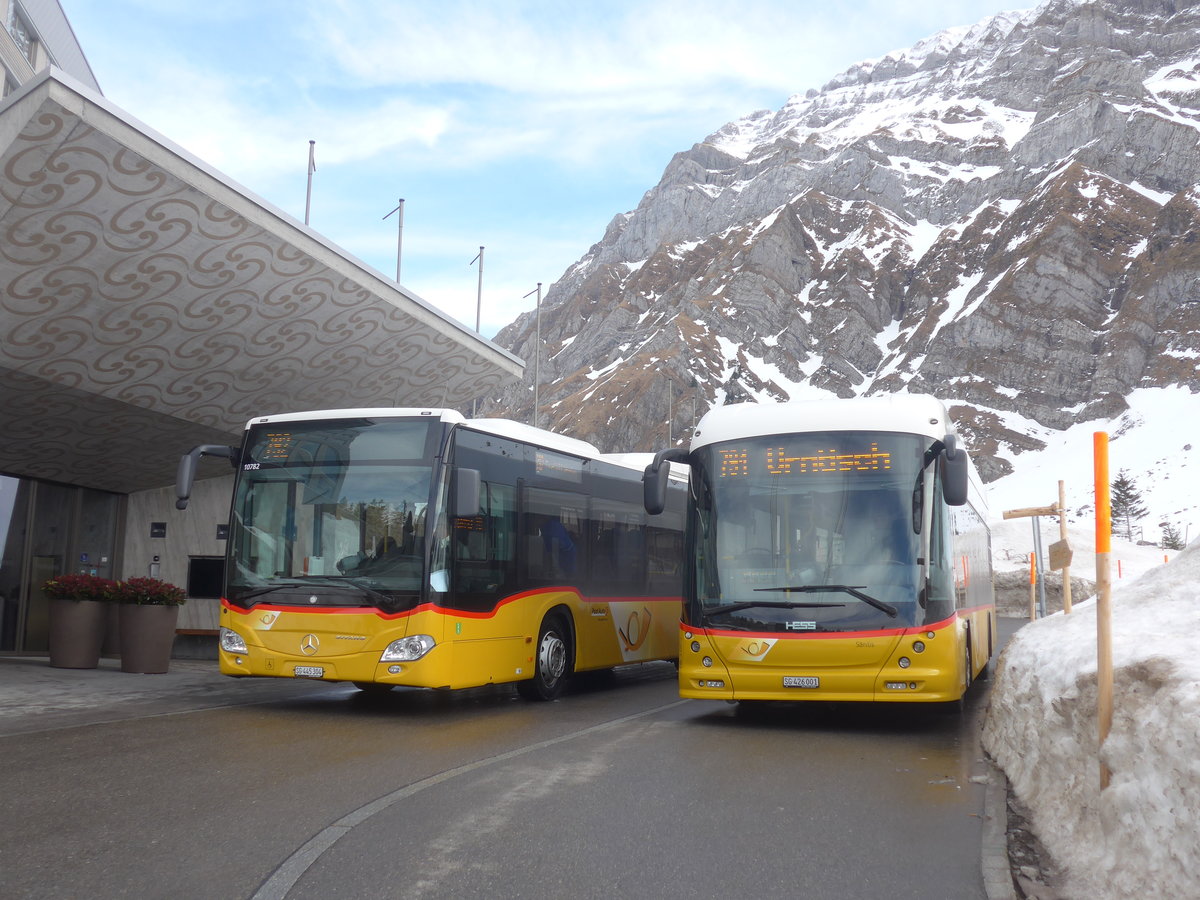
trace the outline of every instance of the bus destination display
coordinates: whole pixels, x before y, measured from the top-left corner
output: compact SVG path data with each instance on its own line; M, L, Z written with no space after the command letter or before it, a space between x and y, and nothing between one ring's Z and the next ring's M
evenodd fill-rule
M719 478L748 477L761 460L763 469L770 475L785 476L820 474L879 472L891 469L891 451L879 449L877 442L872 441L867 452L856 452L834 447L808 452L789 452L786 447L754 448L732 448L720 450Z
M290 432L269 432L263 436L265 440L259 452L259 459L263 462L270 462L277 461L284 462L289 459L294 443L294 435Z

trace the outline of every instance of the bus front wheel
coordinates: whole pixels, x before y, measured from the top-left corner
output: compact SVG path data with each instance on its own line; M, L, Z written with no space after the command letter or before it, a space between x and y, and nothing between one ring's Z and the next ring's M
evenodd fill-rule
M534 676L530 679L516 683L518 692L524 699L545 701L552 700L559 696L571 671L571 652L569 632L559 616L549 616L543 622L540 629L536 647Z

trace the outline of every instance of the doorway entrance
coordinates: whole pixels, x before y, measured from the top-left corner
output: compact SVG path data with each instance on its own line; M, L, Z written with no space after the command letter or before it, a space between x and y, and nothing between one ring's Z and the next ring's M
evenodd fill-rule
M118 569L116 557L125 502L123 495L74 486L0 475L0 651L43 651L47 650L48 604L40 588L46 580L62 574L93 574L110 579Z

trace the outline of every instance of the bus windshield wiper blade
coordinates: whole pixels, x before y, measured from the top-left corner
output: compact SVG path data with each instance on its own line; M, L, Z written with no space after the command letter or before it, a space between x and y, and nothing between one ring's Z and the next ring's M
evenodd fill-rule
M894 606L874 598L860 590L861 586L853 586L834 584L828 585L810 585L784 586L754 589L758 591L794 592L808 593L827 592L843 592L849 594L894 618L898 615L898 610Z
M286 589L310 589L313 585L323 583L328 586L359 591L379 601L390 602L394 599L381 592L359 582L347 576L295 576L300 579L282 583L258 587L247 591L241 595L240 599L244 601Z
M786 609L799 608L812 608L828 606L841 606L845 604L828 604L800 601L746 601L722 605L702 611L702 616L706 619L713 616L754 608L782 608Z
M292 582L276 584L250 589L246 591L242 594L240 599L245 600L289 588L305 587L303 584Z

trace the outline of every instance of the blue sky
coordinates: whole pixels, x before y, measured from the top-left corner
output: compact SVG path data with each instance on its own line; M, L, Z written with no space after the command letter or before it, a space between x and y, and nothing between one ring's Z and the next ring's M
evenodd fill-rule
M638 2L480 2L476 0L60 0L105 95L120 107L299 221L304 217L309 140L316 141L310 226L389 278L396 271L397 217L383 218L405 198L403 286L474 328L479 273L471 261L484 245L482 334L489 337L533 304L537 281L546 289L602 235L612 216L631 210L658 180L671 157L733 120L761 108L778 109L793 94L817 87L855 62L902 48L944 28L970 24L1002 10L1030 8L1035 0L900 0L833 3L804 0L642 0Z

